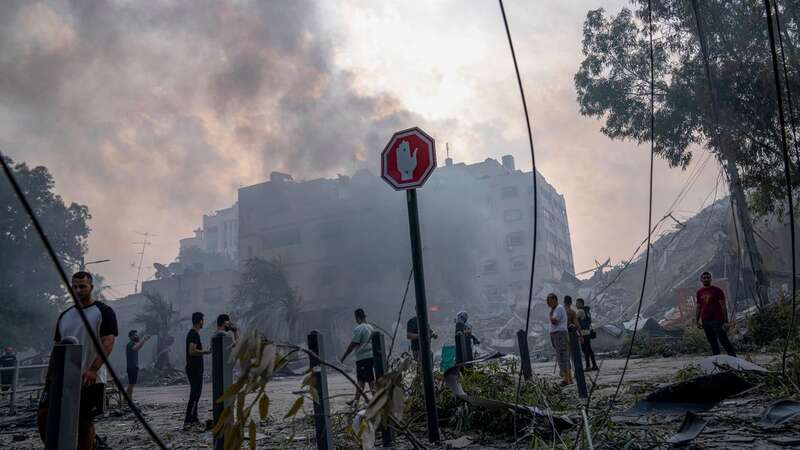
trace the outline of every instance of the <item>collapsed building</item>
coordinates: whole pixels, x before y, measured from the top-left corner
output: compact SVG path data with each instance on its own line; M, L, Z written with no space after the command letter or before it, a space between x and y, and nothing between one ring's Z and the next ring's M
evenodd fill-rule
M203 216L203 225L193 237L181 240L181 257L171 265L158 265L156 279L143 283L143 293L158 293L182 309L192 302L210 313L226 309L244 262L253 257L281 263L298 296L304 329L316 328L344 343L350 334L353 308L364 307L371 321L389 330L396 322L411 269L409 234L405 196L392 190L376 175L361 169L352 175L303 181L275 171L266 182L240 188L235 206ZM507 155L500 161L490 158L475 164L455 163L449 157L419 191L421 225L431 323L440 333L449 334L457 311L467 310L475 316L512 312L523 308L527 301L533 230L533 173L516 169L513 156ZM536 259L537 289L575 274L565 200L541 175L537 174L539 198L539 251ZM196 251L234 261L234 267L203 260L190 262L190 256ZM413 288L407 297L402 323L414 314Z

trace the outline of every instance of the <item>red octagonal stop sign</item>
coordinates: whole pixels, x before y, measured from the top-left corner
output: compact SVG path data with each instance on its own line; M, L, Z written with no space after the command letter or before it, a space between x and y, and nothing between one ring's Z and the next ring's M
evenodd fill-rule
M434 139L419 128L415 127L405 130L396 132L389 141L382 153L382 178L396 190L404 190L417 188L423 185L436 166L436 156Z

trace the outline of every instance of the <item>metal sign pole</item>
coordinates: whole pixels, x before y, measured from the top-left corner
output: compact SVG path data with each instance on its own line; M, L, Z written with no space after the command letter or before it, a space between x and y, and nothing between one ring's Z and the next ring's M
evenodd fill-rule
M215 401L222 396L227 388L232 384L233 374L233 365L230 361L231 346L233 342L231 337L226 334L218 334L211 338L212 356L212 383L213 413L213 422L216 425L225 407L232 407L233 399L226 400L222 404ZM224 450L225 446L224 437L224 432L220 436L214 439L214 450Z
M416 307L418 322L420 349L420 360L422 365L424 394L427 415L428 437L430 442L438 442L440 438L434 388L433 369L429 331L428 310L425 288L423 260L416 189L406 190L407 198L410 236L411 240Z
M372 334L371 338L374 366L376 381L385 375L387 368L388 362L386 358L384 334L376 331ZM385 425L378 429L381 433L382 445L385 448L391 448L393 441L391 426Z
M309 368L314 374L314 386L317 390L317 395L318 399L313 402L314 413L316 445L318 450L334 450L334 446L331 434L329 394L327 380L326 367L320 364L320 360L325 360L325 346L323 336L318 330L312 330L307 336L308 349L320 357L319 358L309 357Z
M516 335L517 335L518 344L520 360L521 364L521 370L524 378L527 382L532 379L532 369L527 339L524 330L518 330Z

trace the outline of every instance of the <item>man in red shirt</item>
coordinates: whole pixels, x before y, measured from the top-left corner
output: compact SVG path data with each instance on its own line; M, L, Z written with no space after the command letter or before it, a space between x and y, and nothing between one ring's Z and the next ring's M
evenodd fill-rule
M721 343L728 355L736 357L735 351L728 338L726 330L729 328L728 317L724 292L719 288L711 284L712 278L710 272L703 272L701 275L701 280L703 287L698 290L696 296L697 310L696 315L696 319L698 327L704 330L714 355L720 354L719 343Z

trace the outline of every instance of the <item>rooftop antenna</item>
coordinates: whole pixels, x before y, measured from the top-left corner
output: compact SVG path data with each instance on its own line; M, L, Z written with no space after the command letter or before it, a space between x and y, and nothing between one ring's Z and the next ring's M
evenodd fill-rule
M136 279L134 283L134 294L139 292L139 284L141 273L144 253L147 246L152 244L152 242L148 240L151 237L156 237L158 236L149 232L136 232L136 233L143 236L143 240L140 242L133 242L134 245L142 245L141 251L137 253L140 257L137 270L137 275Z
M450 155L449 142L446 142L446 153L445 166L448 167L452 166L453 165L453 161L451 157L450 159Z

